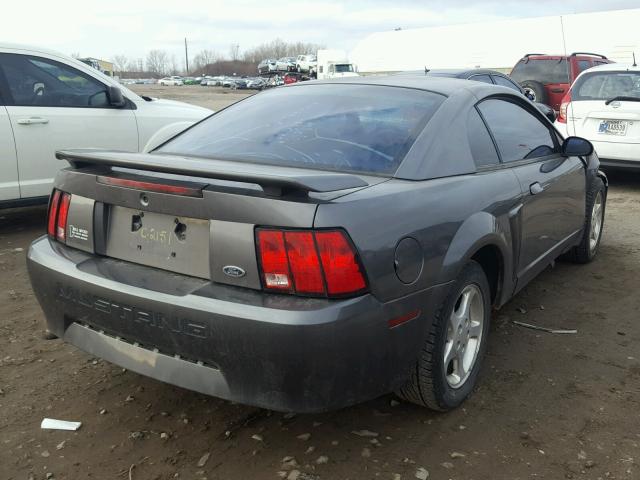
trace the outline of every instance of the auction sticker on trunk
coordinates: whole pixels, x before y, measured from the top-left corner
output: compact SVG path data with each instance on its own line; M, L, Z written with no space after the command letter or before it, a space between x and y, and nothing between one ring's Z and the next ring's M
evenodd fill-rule
M599 125L598 134L604 134L622 136L626 135L627 130L629 122L621 120L603 120Z
M141 211L114 205L111 209L107 245L107 255L114 258L203 278L209 278L209 221L205 220Z

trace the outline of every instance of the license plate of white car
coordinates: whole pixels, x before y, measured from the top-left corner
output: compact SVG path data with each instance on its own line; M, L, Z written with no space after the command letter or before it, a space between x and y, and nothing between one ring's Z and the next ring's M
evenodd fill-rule
M603 120L599 125L598 133L601 134L613 135L622 136L626 135L627 130L629 122L620 120Z

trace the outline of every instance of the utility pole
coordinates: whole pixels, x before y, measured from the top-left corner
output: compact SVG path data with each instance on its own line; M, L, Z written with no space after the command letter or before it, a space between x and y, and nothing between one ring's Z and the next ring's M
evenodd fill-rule
M186 36L184 40L185 52L185 61L186 73L188 76L189 72L189 66L188 53L187 40Z

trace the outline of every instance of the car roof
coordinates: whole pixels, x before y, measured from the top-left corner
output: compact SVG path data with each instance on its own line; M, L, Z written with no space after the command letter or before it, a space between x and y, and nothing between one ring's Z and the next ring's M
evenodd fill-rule
M468 79L469 76L476 75L486 75L509 76L504 73L496 70L481 68L451 68L449 69L428 69L425 71L419 70L399 72L394 75L400 76L413 75L426 76L424 75L444 77Z
M0 49L27 51L33 53L40 53L55 56L69 58L72 58L59 52L54 50L33 45L13 43L7 42L0 42Z
M508 94L520 97L520 95L513 89L496 85L479 82L469 81L465 79L437 76L430 76L422 74L392 75L374 75L355 77L346 77L337 79L325 80L319 80L308 82L302 82L298 85L321 84L356 84L410 88L424 90L442 94L446 96L451 96L462 90L482 96L487 92Z
M427 74L437 76L446 76L458 78L466 78L469 76L481 74L505 76L505 74L496 70L477 68L472 69L437 69L429 70Z
M632 65L620 63L611 63L607 64L604 64L597 66L592 67L581 73L589 72L590 73L601 71L627 71L640 72L640 67L636 65Z

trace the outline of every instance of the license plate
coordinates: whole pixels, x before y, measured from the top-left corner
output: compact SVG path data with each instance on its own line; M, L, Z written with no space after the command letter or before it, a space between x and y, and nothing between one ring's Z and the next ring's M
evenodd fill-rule
M110 216L109 229L107 237L107 256L136 263L203 278L209 278L209 222L206 220L141 211L124 207L112 206Z
M603 134L623 136L626 135L627 130L628 126L628 122L619 120L602 120L599 126L598 133Z

